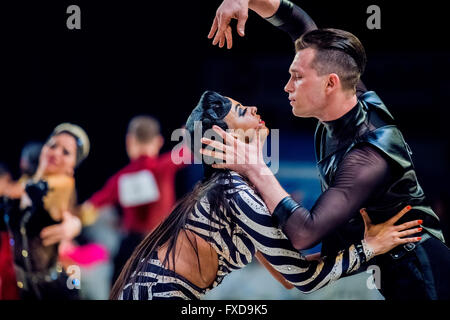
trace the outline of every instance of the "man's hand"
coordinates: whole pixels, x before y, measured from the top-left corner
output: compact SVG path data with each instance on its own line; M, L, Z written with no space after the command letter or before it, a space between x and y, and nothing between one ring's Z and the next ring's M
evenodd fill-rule
M237 32L242 38L245 34L245 26L248 16L248 12L249 0L224 0L217 10L212 26L208 35L209 40L214 36L213 45L219 43L219 47L223 48L226 39L228 49L232 49L232 30L230 26L231 19L237 19Z
M73 215L69 211L63 212L63 217L61 223L44 228L41 232L40 235L44 246L48 246L53 244L58 243L64 240L70 240L74 238L80 234L82 226L79 218Z
M223 160L225 163L211 165L215 168L228 169L238 172L243 175L248 176L251 169L259 174L263 174L266 170L270 171L264 162L262 151L265 139L268 133L268 129L262 130L255 130L254 134L251 138L249 143L245 143L231 134L226 132L218 126L213 126L214 131L218 133L226 144L206 138L202 138L201 142L214 148L216 150L202 149L199 151L204 155L212 157L219 160Z

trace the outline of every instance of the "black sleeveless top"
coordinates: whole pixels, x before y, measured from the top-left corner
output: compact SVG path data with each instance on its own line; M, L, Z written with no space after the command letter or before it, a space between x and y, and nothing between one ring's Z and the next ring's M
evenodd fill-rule
M366 207L373 223L383 222L394 215L406 205L410 205L414 208L399 221L422 219L424 229L444 242L438 217L426 203L424 193L418 182L411 158L412 153L395 124L392 116L376 93L368 90L360 80L355 88L359 99L358 104L344 116L334 121L319 123L315 135L316 154L323 192L310 211L303 207L298 208L290 217L282 227L286 234L296 247L306 249L323 239L322 253L330 254L346 247L356 239L363 239L364 225L359 213L359 208ZM304 33L318 28L316 24L302 8L286 0L281 0L278 10L272 17L265 19L270 23L289 34L293 42Z
M394 119L379 97L372 90L360 95L357 105L349 112L338 120L329 122L319 122L315 133L315 145L318 169L323 193L336 183L336 174L344 159L350 152L360 149L378 153L387 163L387 167L384 171L384 177L363 204L367 210L373 223L377 224L386 221L408 204L414 208L397 223L418 219L422 219L424 229L444 242L438 217L429 206L425 204L425 195L418 181L411 158L412 152L399 130L394 123ZM330 234L323 242L323 253L332 252L353 239L360 239L365 227L362 220L357 211L350 220ZM350 196L357 196L357 191Z
M27 272L47 273L48 270L56 265L58 256L58 245L43 246L40 236L42 229L48 226L59 223L53 219L45 209L42 204L35 205L20 209L20 200L10 200L5 218L8 229L13 242L14 254L14 264Z

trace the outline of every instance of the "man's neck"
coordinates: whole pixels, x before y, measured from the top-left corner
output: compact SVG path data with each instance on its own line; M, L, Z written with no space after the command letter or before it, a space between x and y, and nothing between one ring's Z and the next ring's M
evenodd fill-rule
M353 94L342 94L336 95L331 98L324 111L318 118L321 122L337 120L346 114L357 105L357 98L356 94L352 93Z
M136 153L136 154L132 159L132 160L136 160L142 157L147 157L154 158L158 156L159 154L159 150L155 150L154 148L143 148Z

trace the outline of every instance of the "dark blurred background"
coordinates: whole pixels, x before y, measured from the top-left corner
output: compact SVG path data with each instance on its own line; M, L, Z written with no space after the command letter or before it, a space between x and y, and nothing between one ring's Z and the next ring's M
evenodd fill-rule
M134 115L144 113L152 114L160 120L166 141L163 151L169 150L176 142L170 142L170 133L182 125L204 90L211 89L232 97L246 105L256 105L269 127L280 128L280 157L285 165L301 175L308 172L310 178L314 159L312 147L315 120L294 118L283 87L288 79L288 68L294 55L293 45L289 37L251 12L246 27L246 36L241 38L234 33L233 50L214 48L207 37L216 9L221 2L217 0L179 1L60 1L17 1L2 5L2 49L1 88L0 161L6 163L17 177L20 152L25 143L31 140L45 140L56 125L67 120L85 128L91 139L91 154L76 172L79 200L83 201L102 186L108 177L127 163L124 137L128 121ZM450 46L448 42L448 14L442 1L428 1L421 5L407 1L311 1L294 1L307 11L320 27L333 27L348 30L360 38L368 53L368 66L363 79L368 88L376 91L390 109L412 150L419 180L436 210L448 210L450 147L447 119L450 97ZM366 27L367 7L373 3L381 7L381 30L370 30ZM67 30L67 7L73 3L81 7L81 30ZM178 186L179 195L189 189L181 172ZM280 175L293 178L292 171L280 171Z

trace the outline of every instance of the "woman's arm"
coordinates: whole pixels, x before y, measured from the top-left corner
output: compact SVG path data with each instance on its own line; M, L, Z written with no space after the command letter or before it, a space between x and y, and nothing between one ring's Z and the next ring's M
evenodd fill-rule
M56 176L44 177L48 184L49 190L47 194L44 198L44 207L55 221L60 221L60 223L46 227L41 230L40 236L44 246L52 245L63 240L70 240L77 236L81 231L81 223L79 218L72 214L69 210L72 210L75 193L75 181L73 177L62 175L58 175Z
M275 269L264 257L258 250L255 255L256 259L269 271L271 275L287 289L289 290L295 287L285 279L282 274Z
M418 238L402 239L399 238L418 232L418 228L404 232L402 230L413 227L419 223L418 221L410 222L397 227L393 225L407 210L402 211L394 218L384 224L372 226L367 216L362 215L366 222L366 232L364 240L353 245L346 249L318 260L309 261L296 250L281 230L273 226L271 217L261 198L246 184L242 185L245 181L238 176L232 177L237 185L241 185L240 190L233 195L232 199L234 203L232 207L237 209L233 216L238 227L252 242L255 247L273 268L290 283L303 292L308 293L316 290L342 277L347 276L357 271L375 255L385 253L401 243L418 241Z

